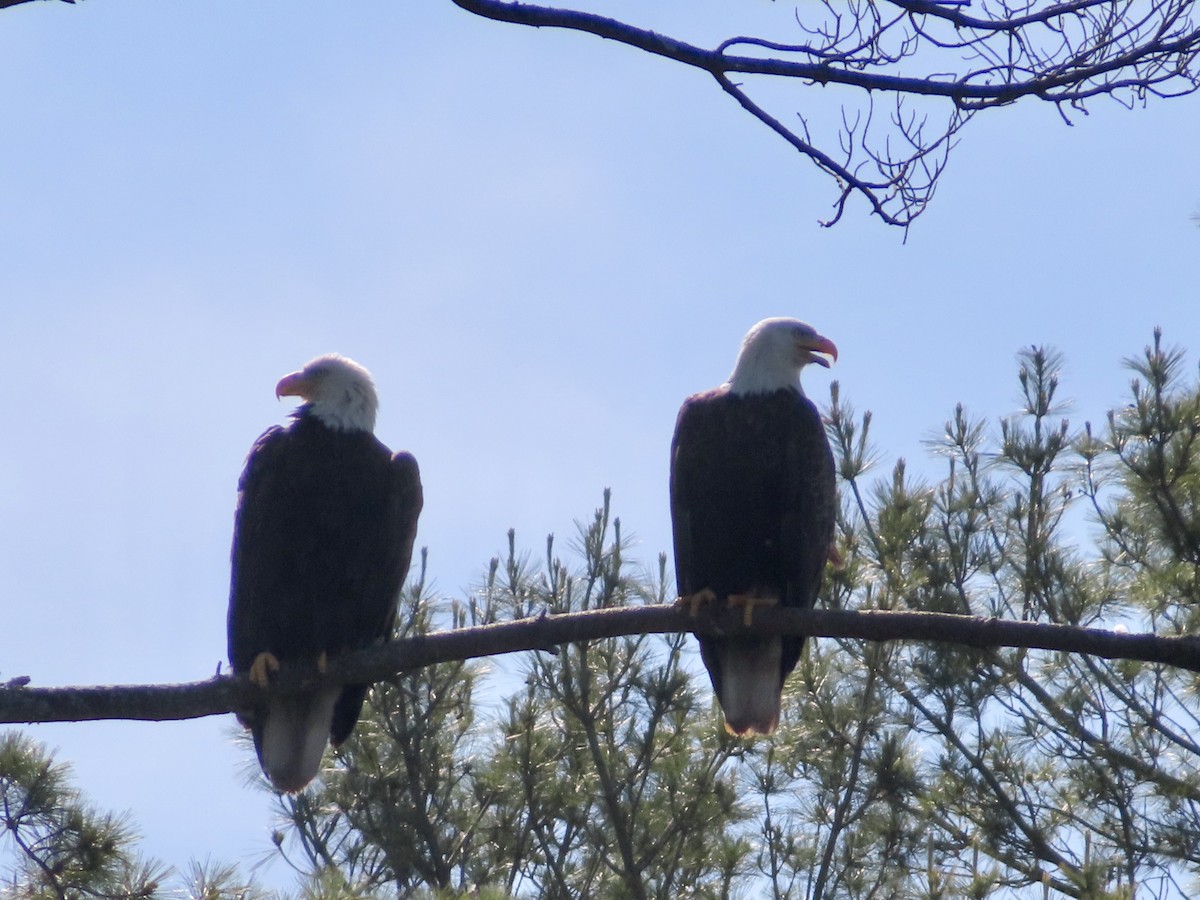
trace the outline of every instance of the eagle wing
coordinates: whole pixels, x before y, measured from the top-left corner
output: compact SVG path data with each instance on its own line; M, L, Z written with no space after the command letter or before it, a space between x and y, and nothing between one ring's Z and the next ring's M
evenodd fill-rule
M272 526L272 511L286 502L279 476L280 465L275 461L287 457L290 434L284 427L274 426L262 434L252 447L239 480L231 559L231 587L227 621L228 657L235 673L245 673L259 653L270 651L270 623L275 618L272 612L273 578L265 569L264 561L283 535Z
M381 552L377 566L368 565L364 573L363 598L371 598L358 606L356 620L348 629L346 650L389 640L393 633L400 590L410 566L417 529L418 518L423 506L423 491L417 461L411 453L397 452L389 461L386 480L387 494L381 530L388 538L379 545ZM352 731L359 717L369 685L347 684L335 704L330 739L334 747L340 746Z
M781 542L785 567L786 589L781 600L782 605L809 608L815 603L832 545L837 506L834 460L819 412L809 399L802 397L800 413L792 418L786 441L785 489L787 496L781 521ZM798 662L803 643L801 639L784 642L781 664L785 679Z

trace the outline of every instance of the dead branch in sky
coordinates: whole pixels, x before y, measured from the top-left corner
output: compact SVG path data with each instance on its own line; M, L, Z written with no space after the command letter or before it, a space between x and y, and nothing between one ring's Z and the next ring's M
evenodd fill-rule
M858 194L885 223L906 227L927 207L960 131L977 112L1034 97L1053 104L1068 123L1093 97L1108 96L1130 108L1150 99L1192 94L1200 85L1200 28L1193 19L1194 0L1064 0L984 0L976 5L967 0L828 0L787 8L784 39L733 35L710 49L620 21L586 12L498 0L452 0L460 7L482 17L529 26L586 32L706 71L745 109L837 182L838 194L828 226L840 218L850 197ZM822 94L807 90L787 121L756 98L756 86L771 83L834 90L838 108L822 110Z
M1157 663L1200 672L1200 638L1121 633L1100 629L925 612L757 609L753 628L745 629L737 611L707 611L694 618L674 605L601 609L562 615L549 615L410 637L331 661L325 674L285 667L274 690L285 692L326 684L383 681L400 672L441 663L530 650L552 651L560 644L633 635L684 632L712 633L759 632L874 641L931 641L980 648L1009 647L1037 649ZM261 700L266 692L241 678L219 675L201 682L167 685L125 685L49 688L16 686L0 687L0 723L28 723L119 719L149 721L180 720L227 713Z
M906 228L928 206L961 130L978 112L1032 98L1052 103L1067 123L1097 97L1110 97L1130 109L1151 99L1187 95L1200 88L1200 29L1195 20L1195 0L829 0L796 5L781 4L770 35L735 34L708 47L592 12L500 0L451 0L476 16L513 24L586 33L705 71L748 112L836 182L836 195L827 226L841 219L850 198L858 195L886 223ZM712 9L712 16L727 18L729 33L739 29L745 13L733 4ZM680 34L696 25L688 12L671 29ZM798 91L792 100L779 100L779 86ZM1 9L30 0L0 0Z

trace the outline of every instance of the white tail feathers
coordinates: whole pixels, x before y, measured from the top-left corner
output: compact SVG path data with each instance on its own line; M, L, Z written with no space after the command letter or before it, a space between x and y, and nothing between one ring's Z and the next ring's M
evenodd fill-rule
M764 641L725 640L717 650L721 680L718 699L724 713L726 730L735 735L773 733L780 716L782 683L781 672L782 640L775 638Z
M335 702L340 692L340 687L311 694L278 698L272 701L263 721L261 736L256 735L256 744L261 765L274 787L280 791L292 793L302 790L319 772L323 754L329 738Z

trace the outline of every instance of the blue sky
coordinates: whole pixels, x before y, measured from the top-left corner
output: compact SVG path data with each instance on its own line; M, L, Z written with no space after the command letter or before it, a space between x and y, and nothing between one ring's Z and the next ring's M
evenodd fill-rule
M961 402L990 419L1016 410L1015 352L1034 342L1063 351L1072 421L1098 420L1125 396L1121 358L1138 353L1158 324L1171 342L1197 348L1200 101L1189 97L1130 112L1102 101L1068 128L1052 109L1022 105L981 115L963 134L931 209L903 239L854 203L838 227L824 231L833 186L727 98L707 76L596 38L482 22L446 3L87 3L29 3L0 14L0 338L6 373L0 381L0 597L5 625L0 677L28 674L36 685L190 681L210 676L223 656L229 542L236 479L252 440L291 408L273 397L275 380L321 352L344 352L371 368L381 391L380 438L418 455L428 498L417 541L430 549L430 577L450 597L471 588L512 527L536 558L548 532L570 539L607 487L644 564L670 547L665 454L682 397L725 380L744 331L765 315L797 315L839 344L838 366L805 374L808 394L824 403L832 376L855 407L874 411L874 437L886 461L901 455L934 474L922 445ZM271 798L245 786L230 716L180 724L62 724L29 729L75 765L81 787L101 806L131 812L150 853L182 866L190 856L245 859L270 850ZM662 3L636 22L662 28L686 14L685 38L723 37L713 4ZM788 4L761 4L753 16L792 15ZM800 90L792 107L820 101Z

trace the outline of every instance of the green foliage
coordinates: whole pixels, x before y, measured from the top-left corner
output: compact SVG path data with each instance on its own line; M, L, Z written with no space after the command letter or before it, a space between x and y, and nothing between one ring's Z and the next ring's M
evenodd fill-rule
M595 641L531 654L505 680L515 690L492 721L476 722L473 695L483 668L459 663L416 671L373 693L370 716L339 755L322 788L285 802L300 842L314 865L339 871L347 884L406 897L421 888L436 895L476 889L551 897L623 897L726 896L749 847L730 827L744 817L731 779L722 771L734 746L715 734L708 699L700 697L684 668L686 635ZM572 571L554 557L553 538L547 542L547 571L535 574L517 553L512 533L507 561L493 561L486 585L469 602L449 610L452 625L541 612L558 613L665 599L664 559L656 581L631 577L623 564L619 522L610 522L606 503L579 533L580 570ZM405 600L405 632L417 635L430 629L436 604L419 581Z
M354 736L340 751L320 790L280 799L286 822L308 865L322 873L322 881L309 887L313 897L373 896L390 889L406 895L421 887L442 889L486 880L488 848L477 841L480 804L474 794L475 740L473 691L480 667L458 661L397 676L372 691ZM420 576L403 597L398 619L400 634L410 636L430 631L434 606L424 590L425 557L422 553ZM449 625L460 626L468 621L462 608L454 608Z
M742 817L731 781L721 772L732 748L713 734L707 698L702 702L683 667L685 636L673 635L581 643L526 657L525 689L507 702L491 777L502 783L515 780L523 789L504 817L518 824L522 842L515 847L524 860L509 888L534 887L541 896L673 897L686 890L693 896L723 896L727 891L745 849L728 828ZM665 560L661 561L657 582L630 578L623 567L619 520L609 543L608 496L603 507L579 534L584 567L572 575L555 557L545 577L534 581L545 610L564 612L665 600ZM486 599L501 609L514 609L531 587L510 548L507 583L488 585Z
M781 727L772 739L741 740L725 736L689 636L632 636L547 649L492 663L455 663L404 673L375 688L354 738L332 759L321 783L280 803L279 847L307 877L300 896L325 900L362 897L761 897L827 900L1071 897L1092 900L1193 897L1200 869L1200 703L1194 674L1159 666L1045 651L832 640L812 641L789 683ZM912 479L903 459L874 481L869 413L858 417L834 387L827 420L843 488L835 562L828 570L821 603L831 608L924 610L1177 634L1196 633L1200 591L1200 385L1184 378L1182 352L1164 347L1158 332L1132 368L1129 402L1108 417L1106 429L1072 428L1058 405L1060 357L1037 346L1018 355L1021 413L992 426L958 407L932 447L946 469L932 484ZM132 835L119 820L90 811L40 749L11 734L0 745L4 837L15 861L3 877L19 896L159 896L163 869L132 856ZM399 620L402 633L670 599L665 557L651 574L633 569L607 496L562 562L550 537L543 567L532 567L510 531L507 559L492 561L485 583L465 601L450 603L426 590L423 572L406 591ZM229 869L193 866L187 896L250 898L255 890Z
M42 745L15 731L0 734L0 858L0 896L34 900L82 900L86 898L118 898L122 900L161 900L168 897L185 897L197 900L264 900L269 896L241 878L236 867L212 863L193 863L180 888L171 870L160 863L141 859L136 851L137 835L124 818L95 810L71 783L69 766L54 761Z
M1155 330L1153 345L1146 348L1142 357L1126 361L1135 376L1130 385L1131 403L1109 415L1107 440L1099 441L1088 432L1082 451L1089 464L1088 494L1096 499L1104 480L1115 480L1123 490L1117 503L1096 510L1106 531L1106 558L1138 604L1150 610L1158 628L1175 633L1195 633L1200 622L1200 429L1200 394L1193 385L1183 385L1181 374L1184 358L1181 350L1163 348L1161 331Z
M171 890L166 893L173 897L183 896L193 900L271 900L276 897L275 893L261 889L252 880L244 877L236 865L207 860L203 863L193 860L189 865L181 890Z
M786 789L795 824L776 843L811 841L817 825L829 836L806 851L816 862L800 889L776 896L1002 896L1047 890L1072 897L1187 896L1186 880L1195 869L1200 782L1194 678L1190 673L1079 656L1018 650L979 651L931 644L880 648L842 640L809 654L795 704L799 727L816 735L795 758L784 753L778 764L803 771ZM828 603L851 608L914 608L1062 623L1185 630L1194 616L1195 541L1200 495L1195 490L1199 391L1179 383L1180 354L1162 350L1158 337L1134 366L1140 376L1129 412L1111 418L1108 439L1073 434L1056 403L1061 359L1035 347L1019 355L1022 415L1000 423L997 442L960 407L934 448L947 459L946 478L935 486L912 484L899 463L890 480L869 493L861 484L867 465L855 461L855 447L865 441L866 420L852 445L852 413L834 398L830 428L845 480L847 555L854 578L830 580ZM1080 502L1089 500L1105 536L1097 559L1080 559ZM811 762L809 744L833 746L824 759ZM1108 504L1100 499L1106 476L1113 490ZM799 746L782 734L775 748ZM860 751L861 728L870 736Z
M506 680L508 699L494 720L475 721L470 697L484 670L462 666L405 677L411 712L394 697L373 706L376 718L335 766L325 789L303 800L302 832L345 827L356 852L325 857L348 880L403 895L420 887L441 892L481 888L538 897L765 896L785 898L1187 897L1200 862L1200 724L1192 674L1147 665L1017 649L984 650L935 644L873 645L853 640L813 641L790 682L783 720L775 738L743 741L723 735L687 638L638 636L531 653ZM834 386L827 424L843 485L836 565L829 570L822 603L833 608L927 610L1060 623L1191 633L1200 603L1200 388L1181 379L1182 353L1163 349L1158 335L1133 367L1132 403L1110 417L1107 435L1071 428L1058 402L1061 357L1036 346L1018 355L1021 413L992 427L958 407L933 448L947 468L937 484L915 482L901 459L886 478L868 482L877 454L869 444L870 415L856 416ZM575 569L561 563L548 541L545 571L533 571L510 535L509 559L493 561L486 585L468 604L470 622L666 600L665 559L653 576L630 572L607 498L593 520L580 529ZM369 758L384 759L415 742L438 742L439 751L418 765L377 767L347 793L338 787ZM364 883L357 859L402 839L416 859L379 868ZM414 809L436 813L436 844L401 811L407 789ZM413 594L408 609L418 631L430 626L434 599ZM392 805L392 819L365 826L355 804ZM455 849L438 863L435 846Z
M133 852L135 836L129 826L118 817L93 811L69 782L69 768L52 760L42 747L16 731L0 735L0 822L3 838L15 860L5 867L4 886L15 895L31 898L104 897L154 898L163 872L161 865L141 863Z
M1200 863L1200 745L1193 676L1158 667L1055 653L837 641L812 642L789 686L784 718L774 739L733 740L721 732L687 637L620 637L531 654L503 680L510 696L494 720L475 721L471 696L485 671L462 665L403 678L413 709L390 695L331 774L324 790L293 804L302 834L344 827L355 852L319 858L354 882L397 893L483 888L529 896L719 896L768 894L778 898L976 898L1059 895L1090 900L1185 895ZM1193 631L1200 553L1200 390L1180 378L1182 354L1161 348L1159 335L1134 367L1133 399L1100 439L1088 426L1073 432L1057 401L1062 358L1036 346L1019 354L1021 413L992 427L958 408L932 447L947 464L944 479L928 485L912 480L902 459L884 479L871 482L870 415L856 416L834 386L828 426L842 482L838 564L829 568L823 603L838 608L906 608L1057 623ZM453 622L479 622L667 599L665 559L654 576L631 573L607 498L578 536L575 568L564 564L547 541L545 570L533 571L511 535L508 560L493 560L486 583ZM338 787L369 758L389 759L400 747L437 744L424 763L380 764L346 792ZM414 858L378 866L365 882L357 859L387 847L402 836ZM417 591L407 606L412 629L430 629L435 601ZM393 811L368 828L354 809L383 793ZM1087 531L1101 535L1087 556ZM456 848L441 863L434 847Z

